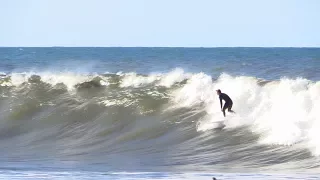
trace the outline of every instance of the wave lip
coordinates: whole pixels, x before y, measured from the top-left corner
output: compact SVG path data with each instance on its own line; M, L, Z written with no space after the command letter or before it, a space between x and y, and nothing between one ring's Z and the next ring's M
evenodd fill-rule
M153 73L149 75L143 75L132 72L130 73L121 73L111 74L110 73L104 74L79 74L70 72L60 73L45 72L35 73L37 72L2 74L0 76L0 86L18 86L22 85L26 83L32 83L41 82L45 83L50 84L54 86L58 84L64 84L68 90L73 90L77 87L93 87L108 86L111 84L118 84L118 86L123 88L132 87L136 88L144 86L155 83L155 85L159 86L170 87L176 83L181 82L185 80L192 75L189 73L185 73L182 69L178 68L168 73Z

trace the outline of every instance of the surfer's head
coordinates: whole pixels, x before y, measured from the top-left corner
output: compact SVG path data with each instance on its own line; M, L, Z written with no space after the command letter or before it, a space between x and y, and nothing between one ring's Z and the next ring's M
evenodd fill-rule
M219 89L215 91L218 93L216 94L220 95L221 94L221 90Z

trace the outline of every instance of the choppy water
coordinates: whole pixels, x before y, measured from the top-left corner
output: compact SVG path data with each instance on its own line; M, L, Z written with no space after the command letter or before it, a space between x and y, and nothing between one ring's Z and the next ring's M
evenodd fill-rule
M152 48L0 48L0 119L0 178L36 178L65 179L71 177L79 179L90 179L94 176L99 179L207 179L215 176L221 179L284 179L288 178L307 179L316 179L319 171L320 139L320 49L284 48ZM219 100L214 91L218 88L231 96L236 114L228 114L224 119L220 110ZM224 129L218 128L221 120L225 125Z

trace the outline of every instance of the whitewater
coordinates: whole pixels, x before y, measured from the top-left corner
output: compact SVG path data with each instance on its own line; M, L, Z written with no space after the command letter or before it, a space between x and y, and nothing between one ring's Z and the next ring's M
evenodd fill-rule
M106 61L104 68L82 67L71 71L69 65L77 61L72 60L65 69L57 71L34 64L23 71L16 67L12 70L3 67L0 77L0 112L1 116L0 127L0 179L68 179L72 178L81 179L211 179L215 177L219 179L318 179L320 150L320 81L317 75L319 68L318 64L313 64L314 72L307 76L290 76L292 72L284 73L285 69L275 71L285 74L276 79L268 75L261 77L240 72L231 72L214 67L219 73L210 73L205 67L193 62L195 69L177 66L165 71L151 69L147 72L124 70L112 72L109 67L114 60ZM227 113L225 118L220 109L220 102L216 92L217 88L232 97L234 114ZM250 63L239 62L239 67L256 69ZM46 67L57 67L58 65L47 64ZM221 122L226 126L219 129ZM147 57L156 52L150 51ZM232 53L244 53L239 50ZM29 51L40 51L36 48ZM166 65L161 61L161 67ZM189 49L178 50L184 52ZM162 57L161 53L155 57ZM149 63L147 67L155 65Z

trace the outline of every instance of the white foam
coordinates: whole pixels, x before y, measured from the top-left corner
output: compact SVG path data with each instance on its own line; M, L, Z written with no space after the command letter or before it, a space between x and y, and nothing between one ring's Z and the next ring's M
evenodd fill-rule
M38 73L33 72L30 72L26 73L14 73L10 74L11 80L10 82L7 82L2 85L11 86L19 86L23 83L28 82L29 78L33 75L37 75L40 76L41 80L42 81L49 84L54 85L52 86L62 83L67 86L67 89L71 91L72 90L74 90L75 86L76 85L85 82L91 81L93 78L98 76L99 75L94 74L90 75L84 74L79 74L71 72L58 73L48 72L36 72ZM101 85L105 86L109 85L108 79L107 77L99 76L101 79L100 81Z
M261 135L259 143L266 144L291 145L301 142L307 143L311 151L316 155L320 155L320 97L320 82L313 82L303 78L291 79L284 78L276 82L269 83L263 86L259 86L256 78L243 76L239 77L233 77L226 74L222 74L217 81L213 82L210 76L200 73L192 76L188 81L186 85L174 92L172 99L174 107L193 107L197 106L207 112L207 117L199 120L197 127L198 131L205 131L215 128L215 122L225 120L226 128L232 128L245 125L250 125L252 131ZM227 112L227 116L225 119L220 110L220 103L215 91L216 89L220 89L231 97L234 103L233 108L237 113L233 116Z
M133 73L127 73L122 76L124 76L121 82L120 87L140 87L154 82L155 81L160 79L161 78L157 75L142 76L135 74L137 73L131 72Z
M190 107L204 103L212 102L214 97L213 90L212 78L209 76L203 73L199 73L194 75L189 79L187 84L185 85L180 89L173 94L173 99L172 99L175 103L177 107Z
M64 73L58 74L46 73L42 73L41 76L42 81L49 83L52 85L55 85L59 83L62 83L67 86L68 90L73 90L75 86L75 85L92 80L93 78L92 76L76 74L72 73Z
M101 81L100 79L100 83L102 86L106 86L110 85L109 80L109 78L105 77L101 77L100 75Z
M162 77L160 82L157 84L160 86L170 87L177 82L181 82L186 79L191 77L191 74L189 73L185 73L183 69L179 68L177 68L172 71L166 74Z
M75 89L75 85L93 80L96 76L101 78L100 83L103 86L108 86L110 83L110 77L100 76L97 74L88 74L69 72L25 72L21 73L12 73L7 76L11 76L11 81L7 82L1 82L1 86L19 86L24 83L28 82L29 78L33 75L39 75L42 81L49 84L54 85L61 83L67 86L70 91ZM129 87L134 87L136 88L145 86L153 83L157 86L164 86L169 88L177 82L180 82L192 76L190 73L186 73L181 69L177 68L167 73L152 73L146 76L140 75L134 72L127 73L119 72L115 74L121 77L120 87L124 88Z
M137 102L137 100L131 100L127 98L124 98L120 100L118 99L109 99L103 100L99 103L106 105L104 106L118 106L122 105L126 107L127 107Z
M175 83L180 82L192 76L191 75L190 73L185 73L182 68L177 68L167 73L152 73L147 76L138 75L138 74L133 72L129 73L124 73L120 72L116 74L124 77L122 78L121 82L120 87L142 87L152 83L155 83L155 85L160 86L170 87L175 84Z
M14 73L10 75L11 77L11 85L14 86L20 86L22 83L27 82L30 77L31 77L32 73Z

